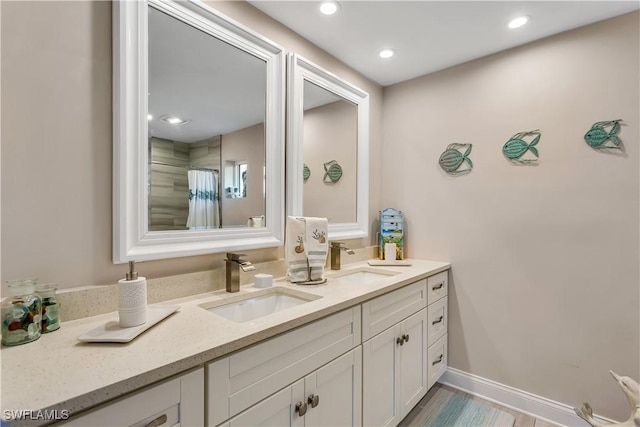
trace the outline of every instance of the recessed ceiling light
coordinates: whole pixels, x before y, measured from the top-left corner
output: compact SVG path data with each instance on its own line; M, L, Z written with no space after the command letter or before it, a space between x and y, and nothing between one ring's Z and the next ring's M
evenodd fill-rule
M511 29L515 29L523 26L529 21L529 17L527 16L521 16L512 20L508 23L508 27Z
M148 119L149 121L153 120L153 116L150 114L148 114Z
M186 120L173 116L166 116L162 118L162 120L168 122L169 124L176 125L181 125L185 124L190 120Z
M390 58L393 56L394 56L395 52L393 49L384 49L380 51L379 54L380 57L385 59Z
M332 15L339 11L339 5L337 2L333 1L323 1L320 6L320 10L322 14L328 15Z

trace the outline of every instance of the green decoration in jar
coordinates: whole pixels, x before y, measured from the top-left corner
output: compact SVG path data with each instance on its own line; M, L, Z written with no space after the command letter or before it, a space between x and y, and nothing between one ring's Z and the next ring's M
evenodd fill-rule
M41 312L42 308L40 298L34 293L35 289L35 280L8 281L9 296L2 301L0 312L1 320L2 344L8 346L13 346L27 343L39 339L41 334Z
M52 284L40 284L36 286L36 293L41 299L42 307L41 328L41 332L44 333L52 332L60 328L59 310L59 306L54 292L58 289Z

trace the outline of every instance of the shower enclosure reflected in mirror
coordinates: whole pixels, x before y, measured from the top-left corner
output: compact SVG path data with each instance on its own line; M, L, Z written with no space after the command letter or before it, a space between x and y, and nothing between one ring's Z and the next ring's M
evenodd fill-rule
M278 246L282 244L284 227L284 112L285 56L281 47L229 19L201 1L148 0L128 2L114 2L114 262L138 261ZM224 169L230 162L235 171L227 179ZM228 188L232 197L224 197Z
M329 218L329 238L334 240L364 237L368 235L368 213L369 170L368 166L369 104L368 94L363 91L296 54L289 54L289 94L287 167L288 215L316 216ZM339 175L328 174L331 168L335 168L339 165ZM310 173L308 179L304 179L304 165Z

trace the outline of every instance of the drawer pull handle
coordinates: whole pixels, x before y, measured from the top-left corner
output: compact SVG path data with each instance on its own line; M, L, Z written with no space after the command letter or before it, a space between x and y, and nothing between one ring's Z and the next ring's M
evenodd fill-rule
M311 394L308 398L308 404L311 405L312 408L315 408L319 403L319 396L317 395Z
M442 282L437 285L432 287L432 290L438 290L443 288L444 282Z
M403 345L404 343L404 339L402 337L398 337L396 340L396 344Z
M404 342L408 342L409 340L409 336L408 334L404 334L402 337L402 338Z
M166 423L167 421L167 416L168 415L164 414L163 415L155 419L145 426L146 427L157 427L162 425Z
M303 402L298 402L295 407L295 413L296 411L299 415L301 417L305 415L307 411L307 404Z
M442 353L437 361L436 359L433 363L432 361L432 366L437 364L443 361L443 354Z
M441 316L438 318L439 319L434 321L433 320L432 325L434 325L443 321L443 316Z

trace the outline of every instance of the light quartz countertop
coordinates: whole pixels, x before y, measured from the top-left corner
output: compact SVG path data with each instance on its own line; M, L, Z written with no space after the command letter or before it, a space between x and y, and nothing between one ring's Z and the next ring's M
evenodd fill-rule
M262 290L250 285L242 286L239 293L213 292L163 302L162 305L180 305L179 310L128 343L83 343L78 340L79 336L110 321L118 320L117 312L65 322L58 331L43 335L38 341L14 347L3 347L0 353L2 410L67 410L72 415L158 381L202 365L215 359L310 322L353 306L436 273L449 269L450 263L410 259L412 266L393 266L371 267L365 262L349 264L339 271L326 271L327 284L312 286L293 285L282 279L274 281L274 285L299 290L322 298L245 323L235 323L203 309L199 305ZM393 271L399 273L369 284L347 282L337 276L360 269Z

